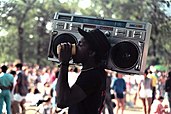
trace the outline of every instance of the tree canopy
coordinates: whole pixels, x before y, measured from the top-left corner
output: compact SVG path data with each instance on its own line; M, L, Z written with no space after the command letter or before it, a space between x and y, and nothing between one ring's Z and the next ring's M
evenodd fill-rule
M171 1L165 0L131 0L89 0L85 2L87 4L86 2L90 1L90 7L84 7L84 4L81 7L79 3L85 0L66 0L66 2L60 2L63 0L0 0L0 15L1 13L0 26L0 62L11 62L17 59L21 60L22 62L33 63L37 63L42 65L46 65L49 61L47 59L47 53L49 42L50 32L47 27L53 16L55 12L61 12L77 14L85 15L90 16L97 16L102 17L120 19L125 20L144 21L152 23L152 31L150 41L148 56L148 64L163 64L167 65L171 63L171 36L171 15L165 9L171 9L170 5Z

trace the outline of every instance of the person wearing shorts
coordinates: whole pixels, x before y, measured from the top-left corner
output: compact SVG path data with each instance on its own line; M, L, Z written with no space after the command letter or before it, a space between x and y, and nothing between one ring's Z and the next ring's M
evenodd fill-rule
M143 99L147 98L151 98L152 96L152 90L150 89L141 89L139 95L140 98L145 98Z
M138 86L138 93L139 97L142 101L143 104L144 114L150 114L152 101L152 83L151 79L147 77L148 73L147 69L146 71L145 69L144 76L144 77L140 82ZM147 103L146 105L146 101L147 99ZM147 109L148 106L148 111Z
M119 108L121 108L121 114L123 114L125 105L125 99L126 85L125 81L122 77L124 76L120 73L117 73L116 76L117 78L114 83L113 88L115 92L116 100L116 114L118 114Z
M25 107L24 105L26 101L25 99L28 92L28 88L29 84L28 81L27 77L28 78L22 68L23 66L23 64L22 63L18 63L14 66L16 67L17 78L14 90L14 98L13 107L13 111L15 111L15 113L20 113L20 108L18 107L22 107L21 108L22 113L25 113Z

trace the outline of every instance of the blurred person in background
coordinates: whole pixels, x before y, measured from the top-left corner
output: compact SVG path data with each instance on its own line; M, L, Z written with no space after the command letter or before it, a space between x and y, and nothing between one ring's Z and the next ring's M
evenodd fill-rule
M171 71L169 71L168 74L168 76L166 80L165 87L165 92L166 90L168 97L169 105L170 111L171 109Z
M144 114L150 114L152 101L152 80L151 79L147 77L148 73L148 70L145 70L144 74L144 78L142 79L138 85L138 90L137 95L139 95L139 97L142 101L143 104ZM147 99L147 104L146 102Z
M161 104L163 103L164 97L159 95L156 95L156 99L154 101L151 106L151 114L167 114L169 113L165 110L169 107L166 105Z
M155 70L154 66L150 66L150 69L148 71L148 75L146 76L152 80L152 104L154 99L155 99L156 93L156 87L158 82L158 78L156 74L156 68Z
M1 68L2 73L1 71L0 76L0 114L2 114L3 103L5 102L6 104L6 108L7 114L11 114L11 92L13 87L14 77L10 74L9 74L6 72L8 68L6 65L3 65Z
M48 82L49 84L50 80L50 68L46 67L45 66L42 70L42 75L40 76L41 78L41 82L43 85Z
M56 72L60 71L59 70L59 68L57 67L53 67L55 68L52 68L50 75L50 80L49 81L51 85L55 80L56 78Z
M57 97L56 86L58 78L59 72L60 71L56 71L55 76L56 78L53 82L51 86L53 87L51 87L52 89L51 94L52 98L51 103L52 101L52 114L55 114L55 111L58 111L56 110L57 104Z
M28 81L27 76L26 76L24 71L22 70L23 64L21 63L19 63L15 65L17 74L17 82L15 86L14 93L14 100L19 102L19 104L22 110L22 113L26 112L25 111L25 107L24 105L26 101L25 98L28 92L29 92L28 89L29 84ZM18 114L19 112L19 107L16 103L15 108L16 112L17 111ZM19 98L20 99L15 99L15 98Z
M165 94L165 89L166 77L164 73L163 72L159 72L157 73L159 77L158 82L158 90L160 94L160 96L163 96L164 98Z
M109 109L108 110L109 114L113 114L113 104L111 96L111 91L110 93L111 89L111 84L112 78L111 80L112 76L111 74L112 74L110 70L106 70L107 75L106 82L106 90L105 103L105 108ZM105 114L105 109L103 110L103 114Z
M112 88L114 89L116 98L116 114L118 114L119 109L121 108L121 114L125 113L124 112L125 104L126 88L126 83L124 79L123 78L123 74L119 73L116 73L116 76L117 78L114 83Z
M10 71L10 75L11 73L14 78L13 87L11 93L11 110L12 114L15 114L15 110L13 110L14 108L13 107L15 106L14 95L14 88L16 84L17 76L16 75L16 71L12 70Z

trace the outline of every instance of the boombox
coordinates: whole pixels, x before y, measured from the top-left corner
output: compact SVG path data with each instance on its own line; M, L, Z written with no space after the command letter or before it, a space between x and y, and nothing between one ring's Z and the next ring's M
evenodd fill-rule
M119 20L103 18L96 17L90 16L84 16L72 14L60 13L55 13L54 17L52 21L52 30L49 44L48 55L48 60L53 61L59 62L58 58L57 49L57 45L63 42L77 43L81 36L78 32L78 26L86 31L88 31L92 30L96 28L100 29L106 36L111 45L111 46L106 64L107 68L108 69L119 72L131 74L139 74L144 72L146 66L146 62L148 50L149 41L151 32L151 24L147 22L136 22L128 20Z

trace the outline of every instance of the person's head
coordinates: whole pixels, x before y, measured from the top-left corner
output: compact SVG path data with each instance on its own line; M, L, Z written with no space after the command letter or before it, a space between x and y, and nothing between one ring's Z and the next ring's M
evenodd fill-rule
M116 76L118 78L122 78L123 76L123 74L122 73L118 73L117 71Z
M105 60L107 56L107 54L110 48L110 43L109 43L107 38L106 37L103 32L98 29L90 30L92 31L87 32L79 28L78 27L78 32L83 36L79 42L78 42L77 46L77 50L76 54L73 58L74 62L79 63L84 63L90 58L94 58L96 63L98 63L102 60L104 59Z
M159 101L163 102L164 98L163 96L159 96L158 99Z
M147 77L148 73L149 73L147 68L144 72L144 77Z
M23 67L22 63L18 63L14 66L18 69L16 70L22 70L22 65Z
M5 73L6 73L6 72L8 68L6 65L3 65L1 68L2 72Z
M14 77L16 75L16 71L13 70L9 73L12 74Z

